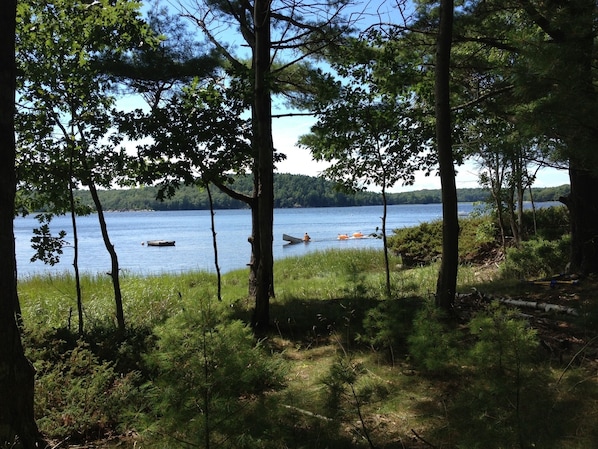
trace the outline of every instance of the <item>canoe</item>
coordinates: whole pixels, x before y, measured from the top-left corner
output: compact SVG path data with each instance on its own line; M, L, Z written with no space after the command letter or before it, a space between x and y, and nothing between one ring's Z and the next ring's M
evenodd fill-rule
M165 246L175 246L175 241L169 240L149 240L151 241L147 241L147 245L150 246L156 246L160 247Z
M304 239L295 237L285 234L283 234L283 240L286 241L291 244L301 243L304 241L302 240Z

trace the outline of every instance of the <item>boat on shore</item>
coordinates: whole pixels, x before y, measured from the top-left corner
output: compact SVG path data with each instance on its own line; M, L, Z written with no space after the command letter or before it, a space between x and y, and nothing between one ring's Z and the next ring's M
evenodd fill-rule
M175 241L173 240L151 240L147 241L147 246L155 246L159 247L168 246L175 246Z

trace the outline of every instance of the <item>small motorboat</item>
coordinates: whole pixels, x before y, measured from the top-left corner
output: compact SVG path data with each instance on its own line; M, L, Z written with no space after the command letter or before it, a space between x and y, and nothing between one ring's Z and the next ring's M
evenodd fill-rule
M159 247L168 246L175 246L175 241L173 240L151 240L147 241L147 246L155 246Z
M295 237L285 234L283 234L283 240L291 244L303 243L305 241L301 238Z
M340 240L345 240L349 239L349 236L346 234L338 234L337 239Z
M363 233L360 232L356 232L352 234L353 238L361 238L365 237Z

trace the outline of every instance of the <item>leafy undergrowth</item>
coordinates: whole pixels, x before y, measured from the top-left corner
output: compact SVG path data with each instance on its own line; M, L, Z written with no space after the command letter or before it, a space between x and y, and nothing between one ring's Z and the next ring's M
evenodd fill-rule
M326 434L344 435L351 447L400 448L521 448L525 447L566 448L597 447L598 435L593 425L598 413L598 348L592 310L587 306L596 302L597 281L590 278L574 283L518 282L493 281L500 273L486 269L483 274L485 282L476 284L476 292L460 295L455 308L459 323L450 325L427 312L412 323L413 317L427 310L425 299L403 298L370 304L360 318L374 335L349 338L350 319L346 319L326 335L316 332L301 339L284 329L270 339L270 346L291 364L287 387L276 395L290 414L301 435L310 435L310 429L328 429ZM502 307L498 301L505 298L560 305L577 310L578 316L532 308ZM337 309L357 313L350 303L337 300ZM306 444L295 447L332 447L326 445ZM369 349L355 342L371 342ZM316 306L312 312L316 317L322 309ZM418 350L417 334L424 340ZM461 289L470 292L472 284Z
M252 304L244 297L246 272L225 274L222 303L215 300L214 276L199 273L172 277L122 280L127 300L128 335L124 341L115 341L112 332L110 295L102 293L108 280L95 280L86 292L94 297L86 307L86 335L76 336L64 292L72 290L72 279L30 282L20 286L25 321L30 323L25 342L39 375L36 410L43 431L63 448L71 444L108 447L163 448L193 447L298 449L373 448L383 449L462 448L517 448L578 449L598 446L598 396L596 326L598 319L597 281L589 278L573 282L538 282L504 281L494 264L462 267L459 274L459 296L455 309L457 320L448 319L431 306L438 266L404 269L393 259L393 298L386 299L381 255L374 251L332 251L279 262L276 266L277 296L271 306L272 330L257 343L242 323L248 318ZM556 304L574 308L578 315L508 307L498 302L504 298Z

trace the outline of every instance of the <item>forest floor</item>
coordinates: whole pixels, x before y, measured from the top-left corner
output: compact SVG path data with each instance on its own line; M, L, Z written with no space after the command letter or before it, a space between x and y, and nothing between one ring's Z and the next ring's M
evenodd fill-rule
M454 306L462 320L467 320L476 311L493 301L498 301L518 308L522 315L537 332L542 347L561 361L583 356L584 360L577 360L577 363L588 363L598 365L598 332L592 331L598 322L598 276L591 276L583 278L573 275L556 275L552 277L506 285L492 280L496 270L483 268L479 271L487 283L467 294L459 294Z

